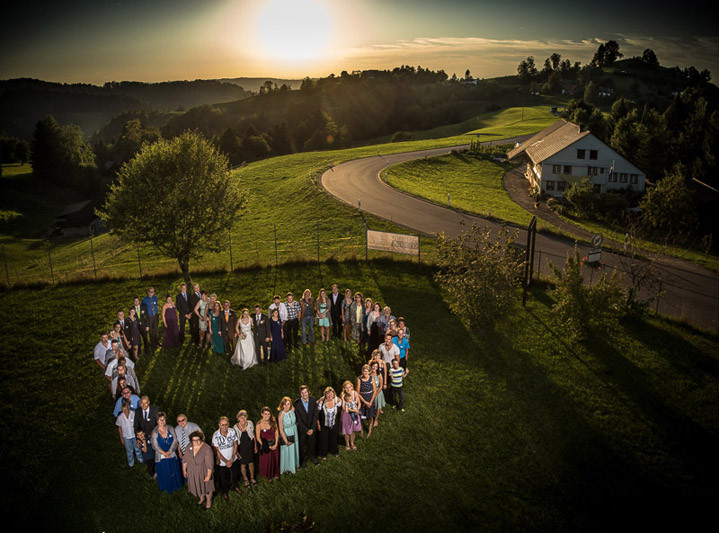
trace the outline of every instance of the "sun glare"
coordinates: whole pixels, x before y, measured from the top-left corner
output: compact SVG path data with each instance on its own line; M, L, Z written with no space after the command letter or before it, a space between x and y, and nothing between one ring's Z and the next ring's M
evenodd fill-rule
M331 21L329 11L317 0L269 0L261 10L257 22L257 35L261 49L257 51L267 58L279 60L291 61L320 59L325 56L325 49L328 43L331 31Z

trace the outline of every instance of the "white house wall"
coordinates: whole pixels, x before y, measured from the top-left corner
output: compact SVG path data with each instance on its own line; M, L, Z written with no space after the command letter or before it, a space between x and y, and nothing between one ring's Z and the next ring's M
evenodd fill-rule
M540 178L541 189L551 196L562 196L573 182L585 177L589 178L591 183L599 185L602 193L614 189L623 189L629 187L635 190L643 191L645 187L645 174L622 156L591 134L589 134L534 166L536 175ZM609 173L613 163L617 181L610 181ZM597 160L589 159L591 150L597 150ZM578 152L581 148L586 151L584 159L578 159ZM558 181L566 181L564 192L559 190ZM589 175L589 167L598 168L596 175ZM637 174L637 183L631 183L631 174ZM621 182L622 174L626 174L626 182ZM553 182L553 188L548 189L547 182ZM571 173L565 173L566 167L571 167ZM570 180L564 180L563 176L571 176ZM560 165L560 171L556 172L556 165Z

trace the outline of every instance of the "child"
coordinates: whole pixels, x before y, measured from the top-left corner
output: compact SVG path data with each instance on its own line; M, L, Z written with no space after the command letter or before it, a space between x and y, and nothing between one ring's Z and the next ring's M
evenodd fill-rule
M141 428L136 431L136 447L142 455L143 461L147 468L148 474L154 479L156 479L155 466L155 452L151 445L147 440L145 433Z
M409 374L409 369L400 368L399 362L396 358L392 360L392 367L390 370L390 376L389 378L391 385L394 408L404 412L405 410L403 407L404 402L403 379Z

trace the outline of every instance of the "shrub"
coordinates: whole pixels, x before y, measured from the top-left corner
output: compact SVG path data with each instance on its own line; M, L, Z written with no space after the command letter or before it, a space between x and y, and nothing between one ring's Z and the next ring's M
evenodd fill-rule
M495 236L490 228L473 225L469 231L462 231L456 238L448 237L442 232L437 241L437 247L439 270L435 277L448 294L449 308L470 327L492 328L497 320L505 316L515 307L517 300L516 290L521 278L523 260L522 253L512 246L517 237L517 231L511 232L506 229L500 229Z
M551 292L556 301L553 310L564 323L573 340L584 340L593 332L611 327L623 313L625 295L620 283L620 279L615 273L608 277L604 271L600 276L598 281L590 285L584 283L584 266L578 250L576 247L574 253L568 256L563 271L550 263L556 283L556 288Z
M408 132L402 131L398 131L393 136L392 135L391 142L396 142L409 141L414 140L414 138L412 134Z

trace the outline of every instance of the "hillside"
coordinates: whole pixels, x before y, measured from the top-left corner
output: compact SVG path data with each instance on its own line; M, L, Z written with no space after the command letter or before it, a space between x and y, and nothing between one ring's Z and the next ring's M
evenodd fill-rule
M179 81L156 83L126 82L109 82L102 86L87 84L62 84L24 78L22 79L0 80L0 130L10 135L29 140L36 122L50 113L62 124L78 124L87 138L106 124L115 116L128 111L172 110L188 108L200 105L241 99L251 95L239 85L211 80Z

